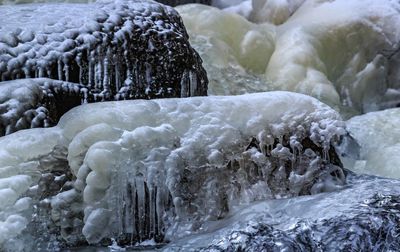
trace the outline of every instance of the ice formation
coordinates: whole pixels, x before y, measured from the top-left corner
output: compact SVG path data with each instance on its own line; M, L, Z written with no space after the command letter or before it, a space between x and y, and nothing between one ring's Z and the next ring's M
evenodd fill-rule
M221 10L211 7L195 5L189 6L180 6L176 9L181 15L190 35L192 44L200 53L205 63L205 67L210 76L209 94L223 95L270 90L286 90L309 94L337 108L342 108L345 114L355 114L379 109L386 98L388 88L399 88L399 76L396 71L399 67L399 53L395 54L399 47L400 31L398 24L400 20L400 6L398 2L388 0L376 1L340 0L328 1L306 0L252 0L253 8L247 16L249 20L260 24L251 23L243 17L231 12L227 9ZM394 100L400 100L397 95Z
M97 94L96 100L178 97L205 95L207 91L207 78L198 55L189 44L188 37L180 17L174 9L151 1L99 1L91 4L74 4L64 3L52 4L4 5L0 6L0 75L2 81L24 78L46 77L85 85Z
M1 210L1 226L7 233L2 232L2 245L13 244L25 227L29 230L34 226L26 212L44 208L51 216L50 226L55 224L66 244L75 244L85 239L92 244L104 243L111 237L123 244L151 239L158 242L174 239L200 230L204 222L222 218L236 207L256 200L295 196L334 190L343 185L345 179L340 162L332 146L345 134L344 126L338 113L313 98L298 94L283 92L272 92L230 97L218 97L125 101L88 104L73 109L62 117L57 127L22 131L0 138L0 198L7 199Z
M244 207L228 220L223 220L208 226L209 232L195 236L185 238L167 245L162 251L166 252L203 251L295 251L303 252L316 251L397 251L400 244L398 233L400 226L400 181L381 178L349 174L347 178L350 186L342 190L326 194L259 202Z
M346 125L350 133L357 141L360 145L360 156L355 160L354 169L358 172L366 173L393 178L400 178L400 159L398 154L400 151L400 146L399 142L400 136L400 131L398 126L400 122L400 109L395 108L382 111L373 112L363 115L354 117L347 121Z

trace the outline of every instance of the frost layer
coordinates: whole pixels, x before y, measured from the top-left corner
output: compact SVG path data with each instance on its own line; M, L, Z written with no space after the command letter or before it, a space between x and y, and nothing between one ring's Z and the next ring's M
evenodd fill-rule
M98 101L104 100L173 97L183 97L207 94L207 78L198 55L189 44L188 37L179 14L172 8L150 1L133 1L100 1L89 4L76 4L62 3L54 4L4 5L0 6L0 75L2 81L15 79L44 77L82 84L93 90Z
M270 90L286 90L309 94L335 107L344 107L344 112L352 114L379 109L386 91L390 87L398 88L400 77L396 74L399 64L399 53L393 53L399 48L400 34L400 8L399 3L390 0L376 1L341 0L327 1L309 0L305 1L285 0L253 0L253 13L248 18L263 24L250 23L245 18L225 11L199 5L181 6L177 9L182 16L191 38L191 43L200 53L205 62L205 67L211 76L217 76L218 81L210 79L209 94L232 94ZM252 85L244 85L248 79L252 79Z
M0 138L0 174L4 192L0 191L0 198L7 198L7 203L1 211L2 225L9 227L8 216L17 215L20 219L18 229L0 242L19 234L30 220L19 209L19 199L27 195L36 202L40 200L39 207L50 212L52 220L67 244L76 244L84 239L93 244L105 242L110 238L116 238L121 244L153 239L158 242L174 239L198 231L206 221L223 218L235 207L257 200L295 196L333 190L345 182L340 163L332 146L345 132L339 115L334 110L312 98L298 94L283 92L272 92L232 97L212 97L202 98L112 102L83 105L72 110L62 117L57 127L22 131Z
M400 178L400 158L398 154L400 151L400 131L398 126L400 123L400 109L395 108L377 112L373 112L363 115L351 118L346 124L348 129L351 134L357 141L360 145L360 153L359 160L356 160L354 169L359 172L366 173L393 178Z

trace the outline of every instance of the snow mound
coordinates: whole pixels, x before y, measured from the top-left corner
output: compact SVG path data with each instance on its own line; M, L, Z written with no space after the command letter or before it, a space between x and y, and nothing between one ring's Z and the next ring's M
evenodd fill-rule
M42 217L50 216L67 244L74 244L85 239L95 245L113 237L120 243L132 243L153 239L157 242L174 239L178 236L198 232L204 222L222 218L238 206L257 200L296 196L334 190L343 184L345 179L337 156L332 146L346 133L338 113L314 99L303 95L285 92L272 92L230 97L213 97L182 99L140 100L87 104L73 109L62 117L57 127L22 131L0 138L0 177L6 191L0 191L0 197L8 198L6 208L1 210L2 225L11 225L8 221L9 216L18 215L20 219L18 227L23 227L31 220L19 210L18 200L27 194L34 203L50 212ZM5 238L10 238L21 232L20 228ZM38 229L32 222L28 228Z

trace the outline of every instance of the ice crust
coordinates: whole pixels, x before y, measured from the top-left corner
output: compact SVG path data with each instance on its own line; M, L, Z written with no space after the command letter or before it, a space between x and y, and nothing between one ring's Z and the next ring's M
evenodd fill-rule
M368 113L364 115L354 117L347 121L346 124L347 128L351 134L360 145L360 155L355 161L353 169L358 172L365 173L393 178L400 178L400 159L398 154L400 150L400 146L399 142L400 136L400 131L398 126L400 122L400 109L396 108L382 111Z
M172 8L152 1L105 1L87 4L57 3L17 5L0 5L0 76L2 81L24 78L48 77L54 79L85 85L96 93L96 101L145 98L184 97L207 94L207 78L198 55L189 44L187 34L178 13Z
M345 134L344 126L338 113L314 99L303 95L285 92L272 92L230 97L216 97L141 101L126 101L89 104L75 108L62 117L57 127L20 131L0 139L0 188L4 185L6 191L0 190L0 197L10 197L6 208L1 210L1 225L5 228L15 224L15 232L6 234L3 243L20 233L30 221L25 208L32 209L33 205L47 206L66 243L73 244L85 238L89 243L97 244L106 238L115 238L121 243L141 241L153 238L158 242L197 232L205 221L215 220L223 217L236 207L256 200L286 197L334 190L344 184L344 176L331 146ZM26 195L34 202L30 205L17 203Z
M382 107L388 96L385 96L389 88L397 88L400 82L397 74L399 53L392 55L399 47L400 33L398 24L400 20L400 7L398 2L389 0L375 1L369 0L365 1L351 0L320 1L314 0L302 1L292 0L253 0L252 11L243 17L229 11L235 6L222 10L211 7L195 5L176 7L183 19L191 38L191 43L201 55L206 69L210 76L209 94L222 95L271 90L287 90L311 95L336 108L341 108L344 114L356 114L376 110ZM245 16L251 21L260 23L249 23Z

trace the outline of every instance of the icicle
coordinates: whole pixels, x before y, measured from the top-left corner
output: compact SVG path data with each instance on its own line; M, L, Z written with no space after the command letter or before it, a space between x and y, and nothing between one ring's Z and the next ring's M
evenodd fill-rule
M47 68L47 69L46 73L47 71L47 76L51 78L53 78L53 76L51 76L51 69Z
M145 214L146 216L145 209L145 203L146 205L145 198L145 187L144 180L142 176L137 176L136 179L137 197L137 204L136 208L138 209L138 226L139 228L138 233L139 241L143 241L145 238L145 233L144 233L146 226L146 221Z
M61 80L62 82L63 78L63 68L62 61L60 60L58 60L57 68L58 72L58 80Z
M93 58L93 51L91 54L88 50L88 82L88 87L93 88L95 83L95 66Z
M96 65L95 63L95 87L98 88L101 86L101 72L102 70L101 65L102 67L100 60L99 63L98 61Z
M65 79L68 83L69 81L69 67L67 64L65 65L64 66Z
M23 69L25 76L25 78L31 78L31 75L29 74L31 74L28 68L24 67Z
M181 97L189 97L189 92L190 86L189 88L190 83L189 78L189 74L187 70L184 70L183 74L182 75L180 84L181 88Z
M83 70L82 61L82 53L79 53L76 57L76 61L79 68L79 84L83 84L84 83L83 79L84 80Z
M160 234L163 226L163 219L165 211L165 206L168 200L168 193L166 192L167 190L162 187L158 188L156 196L156 212L157 224L156 228L157 232L156 234Z
M103 60L103 90L105 91L109 91L110 89L110 68L111 70L110 65L111 51L109 47L107 50L106 56Z
M156 234L156 201L155 203L157 191L153 186L149 186L149 227L149 233L152 237L153 236Z
M119 64L117 64L119 63L115 64L115 93L119 93L117 92L119 91L121 87L120 72L119 68Z
M194 96L196 95L197 85L197 74L195 72L191 71L189 71L189 78L190 92L190 96Z
M44 71L43 67L39 67L39 76L37 77L41 78L45 77Z

